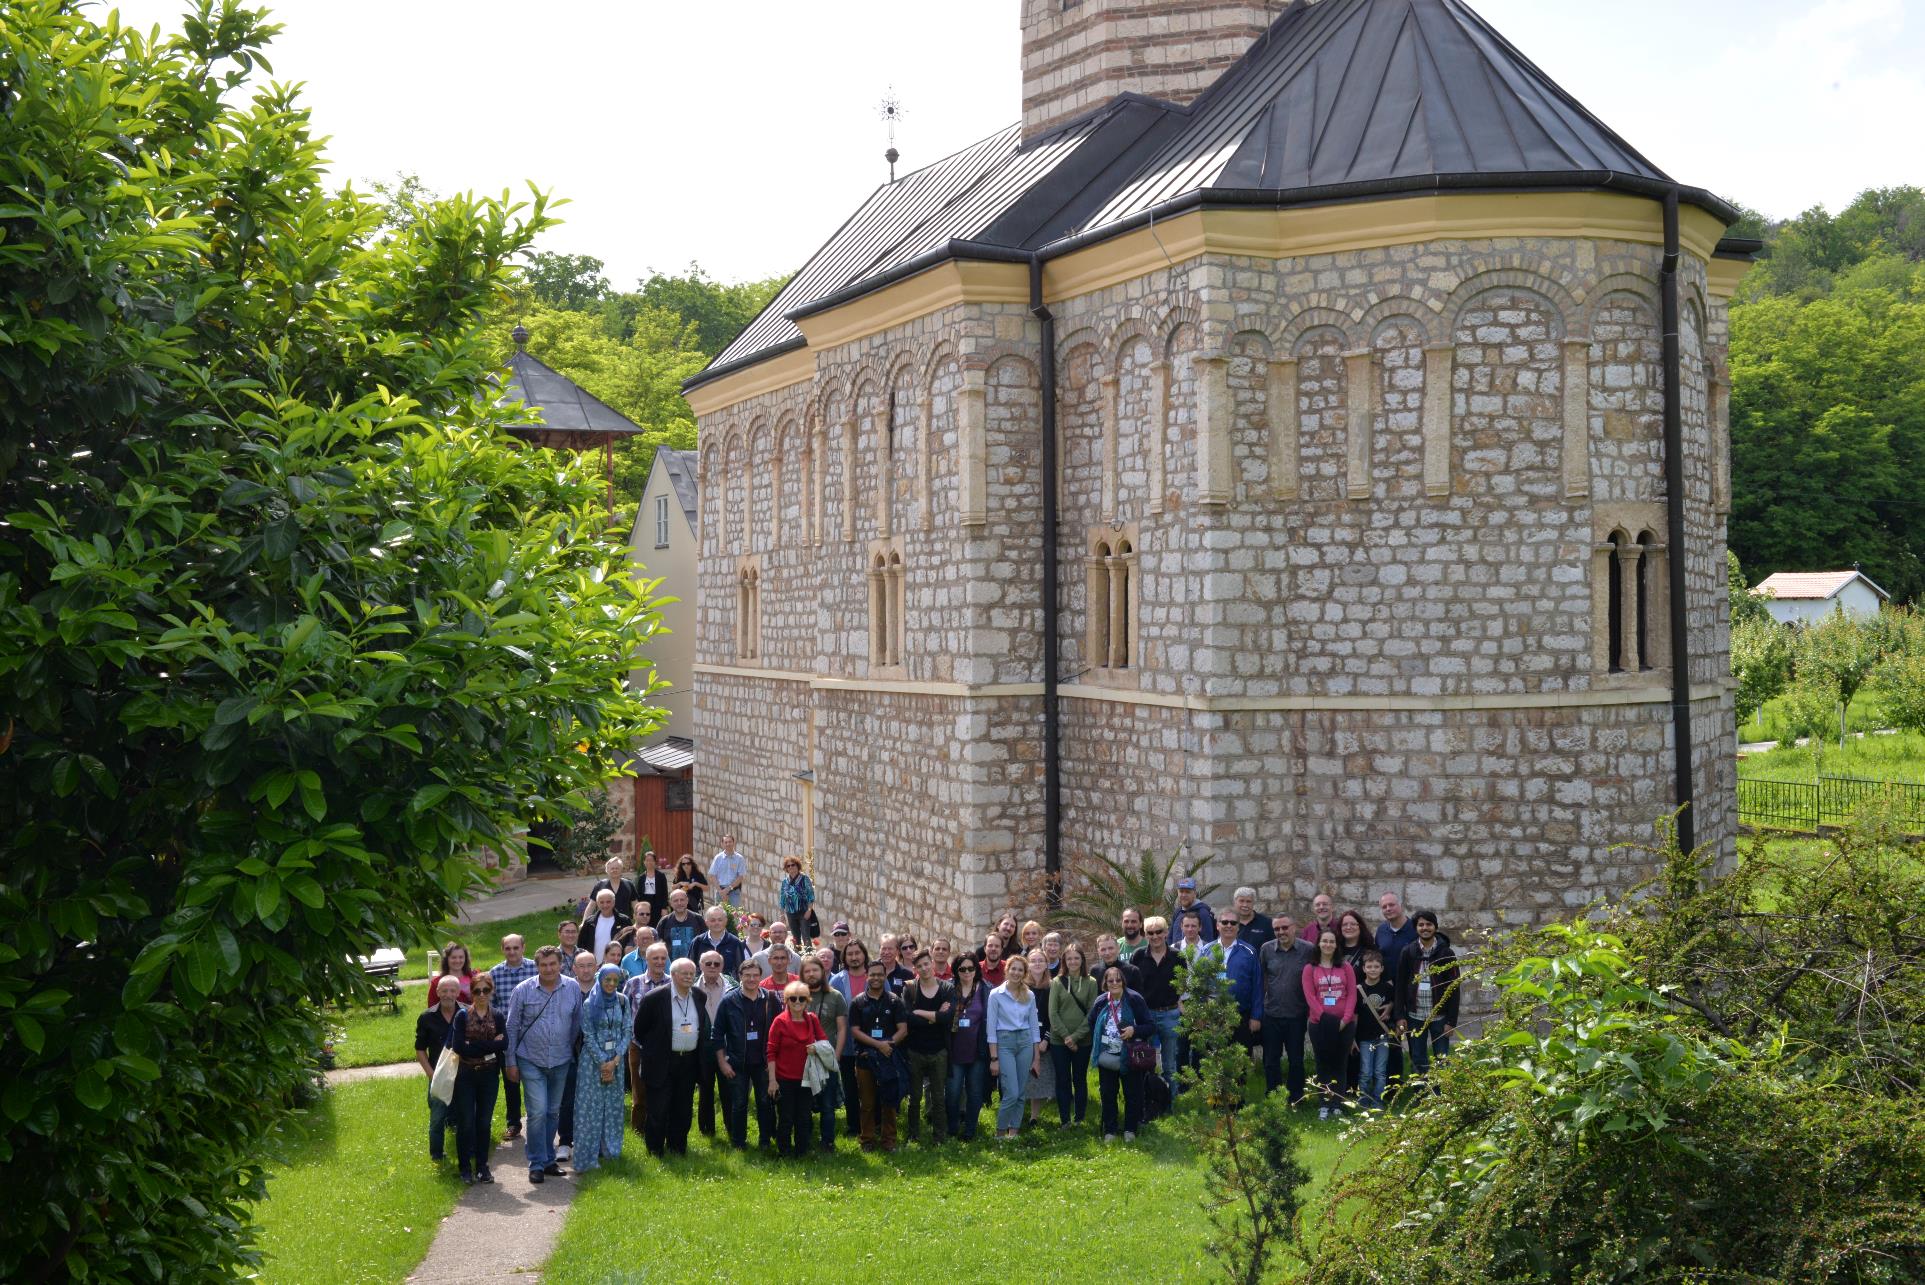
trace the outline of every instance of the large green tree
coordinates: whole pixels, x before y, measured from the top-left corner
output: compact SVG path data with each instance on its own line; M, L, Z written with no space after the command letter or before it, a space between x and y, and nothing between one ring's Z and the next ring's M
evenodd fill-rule
M21 0L0 12L0 564L0 1155L20 1189L0 1227L0 1279L225 1280L250 1262L247 1202L262 1195L264 1146L312 1073L315 1004L365 989L353 957L385 942L416 941L485 878L474 854L531 819L575 803L654 717L621 682L655 617L603 533L597 483L505 437L479 319L546 218L542 201L417 200L398 223L379 204L326 187L323 156L290 89L243 89L272 30L260 13L204 0L178 35L151 39L70 0Z

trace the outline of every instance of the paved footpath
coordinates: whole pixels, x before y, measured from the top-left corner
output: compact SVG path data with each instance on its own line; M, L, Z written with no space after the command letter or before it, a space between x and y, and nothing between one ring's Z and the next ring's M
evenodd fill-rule
M406 1280L413 1285L522 1285L540 1279L540 1269L554 1251L576 1183L571 1167L568 1177L548 1178L540 1187L529 1183L523 1138L501 1141L494 1150L490 1166L496 1182L466 1187L453 1211L442 1222L423 1262Z

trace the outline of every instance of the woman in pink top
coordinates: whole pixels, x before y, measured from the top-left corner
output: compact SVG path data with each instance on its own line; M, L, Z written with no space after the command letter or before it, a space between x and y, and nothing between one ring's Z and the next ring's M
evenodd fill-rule
M1355 974L1343 959L1337 931L1326 926L1319 934L1316 958L1301 973L1303 989L1310 1012L1309 1034L1315 1054L1317 1082L1323 1098L1318 1117L1326 1120L1341 1114L1341 1095L1348 1055L1354 1041L1354 1020L1357 997Z

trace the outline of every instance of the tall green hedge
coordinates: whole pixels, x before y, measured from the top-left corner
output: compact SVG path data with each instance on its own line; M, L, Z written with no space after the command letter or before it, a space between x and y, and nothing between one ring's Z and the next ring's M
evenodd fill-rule
M351 957L384 942L420 941L482 877L473 853L581 793L655 717L621 683L656 621L598 507L599 487L555 455L514 446L472 323L499 294L508 261L550 222L543 204L457 198L425 206L405 227L384 229L378 206L333 188L293 91L266 86L264 15L210 0L188 16L181 36L153 39L68 0L23 0L0 7L0 727L0 1152L16 1192L0 1225L0 1279L212 1280L249 1263L248 1201L261 1195L263 1149L312 1067L310 1001L342 999L362 983Z

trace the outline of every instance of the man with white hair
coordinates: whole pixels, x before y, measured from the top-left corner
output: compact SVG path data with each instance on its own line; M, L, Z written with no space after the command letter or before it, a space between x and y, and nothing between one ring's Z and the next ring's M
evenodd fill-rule
M1238 940L1249 946L1253 952L1258 952L1272 937L1271 917L1256 910L1256 892L1252 887L1244 886L1236 889L1233 898L1233 916L1238 926Z
M578 940L580 950L591 954L598 964L604 957L608 945L618 939L631 922L630 918L617 910L617 895L612 889L603 887L595 896L579 927Z
M676 959L670 969L670 985L645 995L637 1009L632 1040L638 1046L647 1099L644 1141L652 1155L686 1155L700 1060L711 1056L711 1026L706 1006L694 987L698 970L694 960Z
M627 980L623 987L632 1011L636 1011L646 996L670 985L668 948L663 943L652 941L643 948L643 971ZM641 1073L641 1050L638 1043L632 1039L626 1051L627 1080L631 1091L631 1124L637 1133L645 1133L647 1089Z
M753 956L761 967L765 979L771 974L770 951L775 945L782 945L793 951L788 924L778 917L771 921L767 927L768 945L754 952Z
M633 918L633 905L636 895L636 888L633 882L625 877L626 865L620 857L611 857L604 864L604 876L592 886L589 896L591 901L604 889L613 891L615 895L615 909L617 914Z
M748 954L747 947L741 938L728 930L728 915L721 905L709 905L703 914L706 930L705 934L697 938L695 945L697 952L715 951L722 957L722 971L725 978L732 980L738 976L740 963Z

